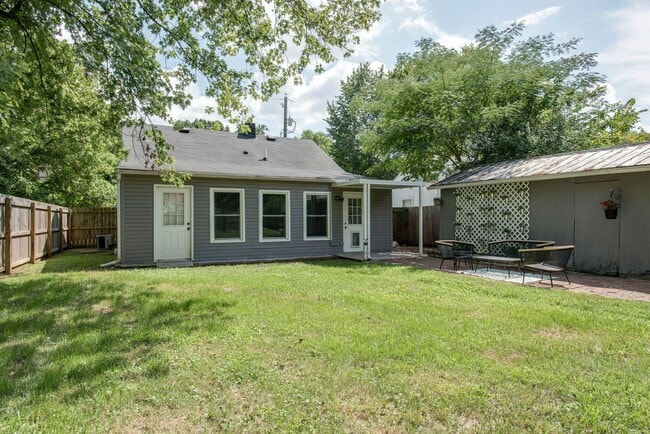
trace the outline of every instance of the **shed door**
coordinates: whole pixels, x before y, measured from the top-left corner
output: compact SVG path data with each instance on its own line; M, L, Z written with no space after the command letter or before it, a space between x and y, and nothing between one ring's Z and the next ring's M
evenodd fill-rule
M179 188L171 187L157 187L155 189L154 236L155 260L179 260L191 258L191 201L192 191L190 187Z
M575 270L600 274L617 275L619 270L620 254L619 250L621 211L619 209L618 218L610 220L606 219L600 202L608 200L610 188L618 195L620 184L618 180L612 181L575 183L575 207L574 211L575 219L575 239L574 264Z

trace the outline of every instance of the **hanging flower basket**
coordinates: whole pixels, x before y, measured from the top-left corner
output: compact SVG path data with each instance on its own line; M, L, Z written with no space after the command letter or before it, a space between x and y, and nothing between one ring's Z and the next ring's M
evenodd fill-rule
M604 211L606 219L616 219L618 212L618 208L622 205L614 200L613 199L613 192L614 191L610 190L610 198L607 200L600 203Z
M614 208L612 209L605 209L604 211L606 219L615 219L617 218L618 208Z

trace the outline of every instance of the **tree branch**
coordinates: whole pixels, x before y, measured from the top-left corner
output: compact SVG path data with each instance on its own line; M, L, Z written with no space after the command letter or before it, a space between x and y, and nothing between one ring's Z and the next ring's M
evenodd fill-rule
M17 21L18 19L17 12L21 9L23 4L23 0L17 0L15 4L13 6L9 11L1 10L0 11L0 17L7 19L15 20Z

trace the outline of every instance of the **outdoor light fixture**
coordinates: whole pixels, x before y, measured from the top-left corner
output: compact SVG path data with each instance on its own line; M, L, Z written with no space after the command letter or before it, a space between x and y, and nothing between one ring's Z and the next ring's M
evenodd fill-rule
M344 200L343 197L342 197L338 195L336 197L335 195L335 200L341 202Z

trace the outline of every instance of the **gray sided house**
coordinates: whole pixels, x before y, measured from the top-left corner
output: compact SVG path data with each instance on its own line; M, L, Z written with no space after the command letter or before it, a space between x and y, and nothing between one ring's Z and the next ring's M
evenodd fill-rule
M650 143L631 145L559 154L481 166L456 174L434 185L442 191L441 237L468 240L484 247L486 242L504 239L528 239L553 240L558 244L568 244L576 246L570 264L575 270L603 274L650 274ZM616 216L606 216L601 204L611 197L616 202L621 204Z
M120 262L126 266L151 265L158 262L186 260L199 264L323 257L347 254L369 260L373 252L391 251L392 245L391 189L423 184L375 180L345 172L311 140L264 137L203 130L176 131L169 127L157 127L173 147L176 171L191 173L191 178L182 188L163 183L158 172L145 167L140 144L131 131L125 131L122 136L130 155L118 166L118 249Z

